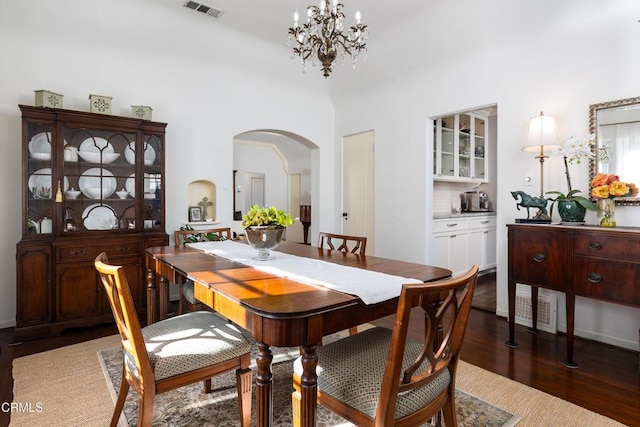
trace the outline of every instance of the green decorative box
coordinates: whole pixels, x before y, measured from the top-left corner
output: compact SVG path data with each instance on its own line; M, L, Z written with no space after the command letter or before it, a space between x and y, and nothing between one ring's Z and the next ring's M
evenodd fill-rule
M112 97L91 94L89 97L90 101L90 111L94 113L108 114L112 114Z
M136 105L132 105L132 116L136 118L147 120L151 120L152 118L152 109L150 106Z
M59 94L46 90L35 90L35 105L40 107L59 108L63 108L63 95Z

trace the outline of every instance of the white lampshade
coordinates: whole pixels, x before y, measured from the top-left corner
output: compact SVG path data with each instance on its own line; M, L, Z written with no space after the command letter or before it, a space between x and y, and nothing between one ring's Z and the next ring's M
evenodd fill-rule
M555 118L551 116L545 116L542 111L539 116L531 118L529 127L529 131L526 143L522 148L522 151L531 152L542 152L560 149L561 147L558 136L556 132Z

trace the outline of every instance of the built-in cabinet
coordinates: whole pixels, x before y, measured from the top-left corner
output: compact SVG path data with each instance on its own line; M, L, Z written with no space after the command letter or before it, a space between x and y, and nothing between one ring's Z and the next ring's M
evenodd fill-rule
M437 118L434 122L434 148L433 152L434 180L468 182L489 182L488 153L488 134L487 117L469 112Z
M459 215L452 218L438 219L434 220L434 250L433 265L450 269L454 275L465 272L474 264L478 265L481 271L496 268L496 216L469 216Z
M22 239L17 245L17 282L16 337L25 339L56 334L67 328L113 321L107 299L92 263L100 252L106 252L111 262L124 267L138 313L143 316L146 308L143 254L146 247L168 244L164 216L164 142L166 124L125 117L40 107L20 106L22 113L22 150L23 156L22 193Z

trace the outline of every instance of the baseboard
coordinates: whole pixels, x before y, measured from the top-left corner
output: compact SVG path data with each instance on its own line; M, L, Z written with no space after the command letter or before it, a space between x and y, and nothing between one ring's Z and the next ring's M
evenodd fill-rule
M0 329L11 328L15 327L16 325L16 324L15 320L0 320Z
M634 351L638 351L638 344L636 341L623 339L620 338L581 329L578 328L574 330L574 335L580 338L587 339L630 350ZM508 321L508 310L498 309L496 312L496 316L504 318L505 321ZM566 323L558 322L558 331L566 335Z
M608 335L597 333L592 331L588 331L579 329L575 329L574 334L579 337L611 345L617 347L623 348L634 351L638 351L638 342Z

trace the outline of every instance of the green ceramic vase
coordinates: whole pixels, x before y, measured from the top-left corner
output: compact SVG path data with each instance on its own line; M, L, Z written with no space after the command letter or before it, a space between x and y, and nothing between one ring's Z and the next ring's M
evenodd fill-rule
M584 222L585 217L586 213L586 209L575 200L571 199L558 199L557 202L558 211L562 222Z

